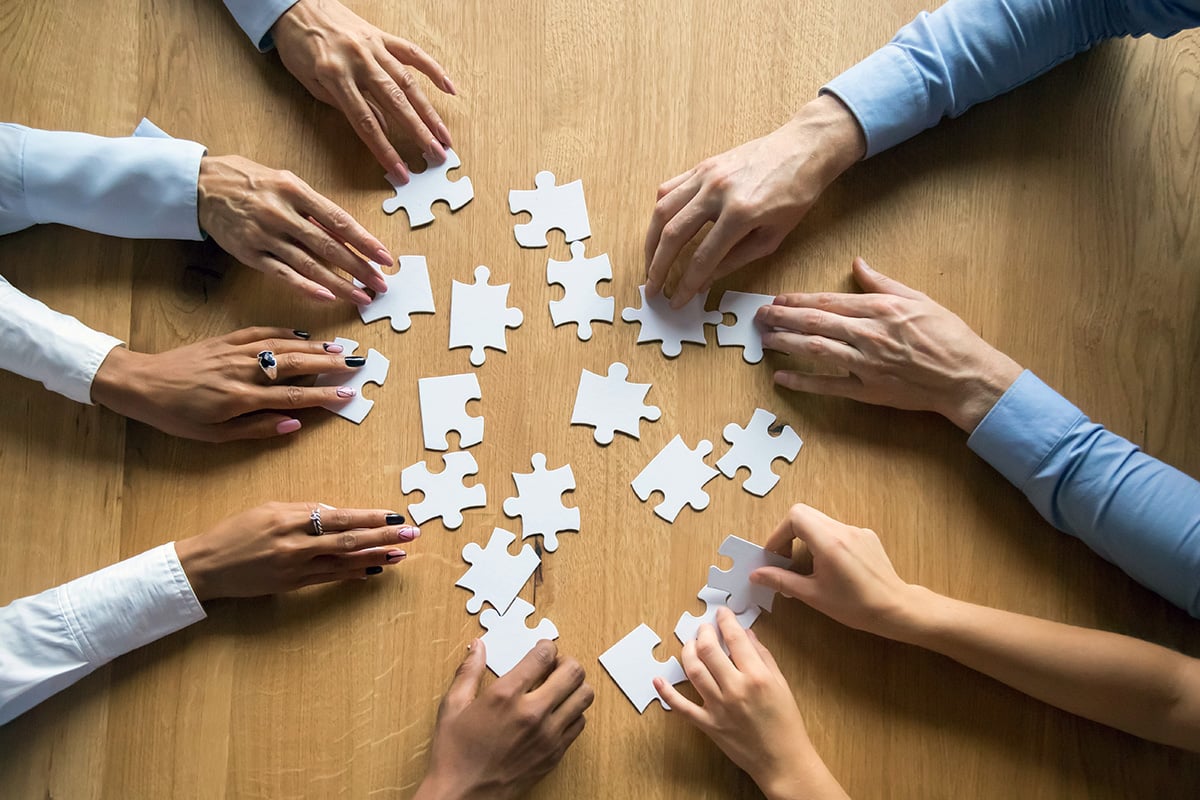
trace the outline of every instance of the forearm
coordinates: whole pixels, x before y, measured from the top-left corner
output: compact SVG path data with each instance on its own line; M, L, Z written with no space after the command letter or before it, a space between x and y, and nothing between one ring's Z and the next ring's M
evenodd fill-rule
M756 782L768 800L848 800L849 796L815 750L810 745L775 775L765 778L756 778Z

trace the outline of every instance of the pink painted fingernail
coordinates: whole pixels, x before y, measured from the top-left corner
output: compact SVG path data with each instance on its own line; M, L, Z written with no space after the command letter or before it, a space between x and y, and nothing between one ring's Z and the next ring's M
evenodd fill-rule
M445 150L441 143L435 139L431 139L427 148L429 157L440 164L445 162L447 157Z
M351 293L351 300L357 305L366 305L371 302L371 298L363 290L355 288Z
M336 393L339 398L347 399L355 397L357 393L353 387L343 386L337 388Z
M334 354L338 354L342 353L344 349L342 345L331 342L323 343L323 348L327 353Z
M313 293L316 298L323 301L332 301L336 299L335 295L329 290L323 287L318 287Z
M385 248L381 247L375 252L375 260L381 264L388 266L393 266L395 262L393 257Z
M293 418L289 418L278 423L275 429L278 434L286 434L294 432L301 428L301 422L298 420Z
M436 127L439 140L447 147L452 147L453 145L449 131L444 123L439 122Z
M442 79L443 83L443 87L449 94L454 95L458 94L456 88L448 75L443 74Z
M410 174L408 169L403 162L397 162L392 167L390 171L391 176L399 183L403 185L407 184L410 179Z
M421 532L419 528L412 526L406 526L398 530L397 538L400 542L411 542L420 536Z
M387 553L386 559L389 564L393 564L398 563L406 558L406 552L402 550L392 550Z

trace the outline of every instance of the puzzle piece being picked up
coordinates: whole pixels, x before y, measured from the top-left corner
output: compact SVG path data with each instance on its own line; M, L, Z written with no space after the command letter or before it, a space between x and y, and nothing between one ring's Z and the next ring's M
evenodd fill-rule
M594 438L597 443L607 445L613 441L615 431L620 431L637 440L640 436L640 420L644 418L652 422L661 418L661 411L658 407L646 405L644 400L652 384L640 384L627 381L628 369L624 363L616 362L611 364L605 378L586 369L582 371L571 421L572 425L594 426Z
M588 214L585 202L582 181L578 180L557 186L555 174L542 170L535 175L535 190L511 190L509 194L509 204L512 215L527 211L531 216L531 221L514 225L515 238L523 248L543 248L548 246L547 231L554 229L562 231L568 243L588 238L591 234Z
M420 489L425 495L421 502L409 505L409 514L418 525L440 516L445 527L452 530L462 526L462 509L486 506L487 499L485 486L478 483L468 487L462 482L466 476L478 473L478 466L472 454L462 450L443 455L444 469L438 473L431 473L423 460L406 468L401 472L401 488L404 495Z
M684 506L689 505L696 511L703 511L710 502L709 495L701 488L717 475L718 471L704 462L703 458L712 451L713 444L702 439L694 450L688 447L680 435L676 435L651 461L632 482L634 493L645 502L653 491L660 491L664 498L654 509L654 514L672 524Z
M444 451L449 448L447 434L451 429L459 433L459 447L464 449L482 442L484 431L484 417L467 415L465 407L468 401L481 399L481 392L477 376L473 373L418 379L419 398L424 444L427 450Z
M433 203L444 201L452 211L457 211L474 198L472 181L467 176L455 181L448 180L447 173L451 170L461 167L461 160L451 148L446 148L446 161L439 165L431 164L426 156L426 169L420 173L411 174L408 183L401 185L391 173L385 175L394 188L395 196L384 201L383 210L388 214L393 214L403 206L408 216L410 228L417 228L433 222L435 218L432 209Z
M653 657L653 650L661 641L660 637L644 622L599 656L599 661L614 681L641 714L653 700L657 700L666 710L670 708L659 696L652 683L653 677L662 677L671 685L677 684L687 679L677 658L673 656L663 663Z
M339 404L327 404L322 406L334 413L357 424L361 424L374 405L374 401L365 397L361 391L368 382L382 386L386 379L390 368L390 361L373 348L368 350L366 365L356 370L323 373L317 376L314 385L319 387L338 386L352 387L356 393L349 401ZM344 338L335 338L334 343L342 346L344 355L351 355L358 347L358 342Z
M580 510L576 507L567 508L562 502L562 494L575 489L575 479L569 464L553 470L546 469L546 456L540 452L532 456L533 473L513 473L519 496L506 499L503 504L504 513L510 517L520 516L522 520L522 539L537 535L543 536L543 544L546 551L553 552L558 548L557 534L561 532L578 532L580 528Z
M739 346L743 348L743 359L748 363L754 364L760 362L763 357L762 335L767 331L756 321L756 313L760 307L773 304L774 297L769 295L731 291L724 292L719 305L719 311L723 314L732 314L736 317L733 325L722 323L717 328L718 346Z
M509 284L489 285L490 269L481 265L474 271L475 283L469 284L453 281L449 340L449 349L471 347L470 363L474 366L481 366L486 360L485 347L507 352L506 329L519 327L523 321L523 314L520 309L508 306Z
M744 428L732 422L724 428L723 436L732 446L717 462L717 466L726 477L733 478L741 466L750 469L750 476L741 484L745 490L758 496L764 496L778 483L780 476L771 470L774 459L781 458L793 462L803 443L801 439L790 426L782 425L778 435L772 435L772 424L777 416L761 408L755 410L750 421Z
M615 298L598 295L596 285L601 281L612 281L612 269L608 255L604 254L591 258L584 257L585 245L581 240L571 243L572 260L566 262L549 259L547 263L547 283L562 285L565 291L563 299L550 301L549 306L554 327L573 322L577 324L577 335L580 340L587 341L592 336L591 321L613 322Z
M511 670L540 640L557 640L559 633L553 622L544 618L533 628L528 627L526 619L534 613L535 607L517 596L503 615L492 608L483 610L479 619L480 623L487 631L480 639L485 648L487 666L498 676L502 676Z
M728 592L705 585L696 597L705 603L706 609L699 617L688 612L682 614L675 627L674 632L679 641L684 644L697 638L701 626L705 624L712 625L716 631L718 640L725 649L724 640L717 625L717 612L722 607L727 607ZM757 606L751 606L741 613L734 616L736 620L742 628L749 629L763 610Z
M628 323L640 322L638 343L661 342L662 353L672 359L682 353L682 342L688 342L706 345L704 325L716 325L722 321L722 314L717 311L707 312L704 308L709 293L703 292L697 295L682 308L677 310L671 308L669 299L660 293L653 298L647 299L644 285L639 287L641 308L626 307L622 312L622 319Z
M730 594L725 603L736 615L755 607L771 612L775 592L771 588L749 582L749 575L760 567L773 566L787 569L791 567L790 560L734 535L728 535L719 549L718 553L733 560L733 566L728 570L722 570L715 566L710 566L707 586Z
M501 615L507 613L521 589L540 564L540 559L531 546L525 543L517 555L511 555L507 548L516 538L514 534L501 528L495 528L485 548L473 542L468 544L462 549L462 558L472 566L458 580L455 585L474 592L466 605L468 612L474 614L480 611L484 602L491 604Z
M368 323L389 317L391 326L397 333L407 331L411 326L410 315L414 313L436 313L426 261L423 256L401 256L399 271L394 274L382 273L389 289L385 293L376 295L370 303L357 307L363 323ZM363 288L363 284L355 280L356 287ZM370 262L374 268L379 266Z

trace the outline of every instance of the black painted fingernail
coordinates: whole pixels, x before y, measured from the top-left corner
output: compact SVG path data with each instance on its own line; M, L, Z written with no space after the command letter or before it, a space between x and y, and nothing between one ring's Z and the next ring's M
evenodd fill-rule
M366 361L366 357L362 356L349 356L345 357L345 365L351 367L360 367L365 365Z
M375 575L379 574L383 572L383 566L371 566L366 568L365 573L368 575Z
M292 331L295 336L302 339L306 340L310 338L310 333L306 331L296 329Z
M405 517L397 513L388 513L385 518L385 525L398 525L405 522Z

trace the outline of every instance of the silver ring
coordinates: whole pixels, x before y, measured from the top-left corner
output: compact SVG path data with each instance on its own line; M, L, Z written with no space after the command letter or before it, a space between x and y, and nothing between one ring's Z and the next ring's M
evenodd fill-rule
M310 515L310 519L312 527L312 531L309 535L316 536L320 536L324 534L323 526L322 524L320 507L314 508Z
M277 361L274 353L270 350L264 350L257 353L258 365L270 381L274 382L277 378Z

